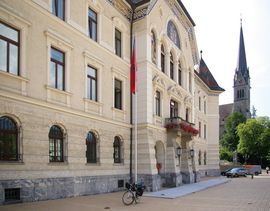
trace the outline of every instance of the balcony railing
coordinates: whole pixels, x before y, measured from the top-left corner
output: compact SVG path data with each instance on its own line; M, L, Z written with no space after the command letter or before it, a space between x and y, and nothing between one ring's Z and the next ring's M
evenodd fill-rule
M183 132L187 133L193 136L195 136L200 132L193 126L195 125L186 121L180 117L173 117L171 118L166 118L165 121L165 128L167 128L167 130L179 130Z

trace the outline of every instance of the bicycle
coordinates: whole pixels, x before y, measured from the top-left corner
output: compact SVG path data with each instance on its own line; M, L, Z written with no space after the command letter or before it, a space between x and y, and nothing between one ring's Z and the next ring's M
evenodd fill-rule
M127 189L124 193L122 197L122 202L126 205L131 205L135 200L135 203L138 203L139 197L142 196L144 191L145 187L143 183L144 182L139 182L141 183L135 183L129 184L131 183L126 183L125 185Z

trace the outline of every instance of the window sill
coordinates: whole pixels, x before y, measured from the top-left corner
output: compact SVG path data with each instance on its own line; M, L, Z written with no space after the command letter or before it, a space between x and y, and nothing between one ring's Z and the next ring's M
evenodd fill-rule
M5 161L1 160L0 163L0 165L23 165L26 164L22 161Z
M2 88L7 91L14 92L23 95L27 95L27 86L30 80L21 76L16 75L11 73L9 73L0 69L0 84L4 85L2 87Z
M89 166L101 166L101 164L99 163L87 163L84 165Z
M114 120L125 121L126 121L126 111L112 107L112 117Z
M47 101L52 103L56 103L65 106L70 107L70 99L73 94L69 92L61 90L51 87L47 85L45 85L45 87L47 91Z
M124 166L124 162L122 163L113 163L113 166Z
M94 113L92 114L102 115L102 112L103 104L99 102L91 100L87 98L82 99L84 100L85 112Z
M66 162L49 162L48 165L51 166L66 166L70 163Z
M158 126L162 126L164 121L162 120L164 119L160 116L158 116L154 114L153 116L154 124Z

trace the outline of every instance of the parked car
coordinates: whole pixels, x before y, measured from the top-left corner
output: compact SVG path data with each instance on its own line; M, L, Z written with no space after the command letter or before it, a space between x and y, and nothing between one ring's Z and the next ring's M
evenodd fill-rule
M226 176L226 173L232 169L234 168L232 167L230 168L228 168L222 171L221 170L221 175L224 176Z
M245 168L241 167L237 168L234 168L227 172L226 175L228 177L237 177L242 176L247 177L245 176L249 173L248 172Z
M245 168L248 172L248 174L253 174L258 175L262 173L261 168L261 166L259 165L245 165Z

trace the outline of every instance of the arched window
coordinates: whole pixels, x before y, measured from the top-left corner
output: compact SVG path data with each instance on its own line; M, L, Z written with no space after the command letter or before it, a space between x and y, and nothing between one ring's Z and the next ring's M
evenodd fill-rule
M170 77L173 81L174 77L174 60L173 55L174 54L170 53Z
M201 164L201 150L199 150L198 158L198 162L200 166Z
M64 161L63 148L63 132L61 128L58 126L54 125L50 128L49 137L49 158L50 162L62 162Z
M95 134L92 132L88 132L86 139L86 145L87 149L86 153L87 163L96 163L97 161L97 142Z
M165 72L165 52L163 44L161 44L161 70L164 74Z
M180 60L179 59L178 66L178 83L181 87L182 83L182 68Z
M180 49L181 49L180 39L179 36L178 32L174 23L170 20L168 23L167 28L167 34L171 41Z
M114 149L113 157L114 159L114 163L121 163L121 141L119 137L117 135L114 139L113 147Z
M156 64L156 37L154 32L152 30L151 33L151 58L153 63Z
M0 119L0 160L3 161L17 161L19 160L18 147L18 131L16 123L10 118L6 116L2 116Z

